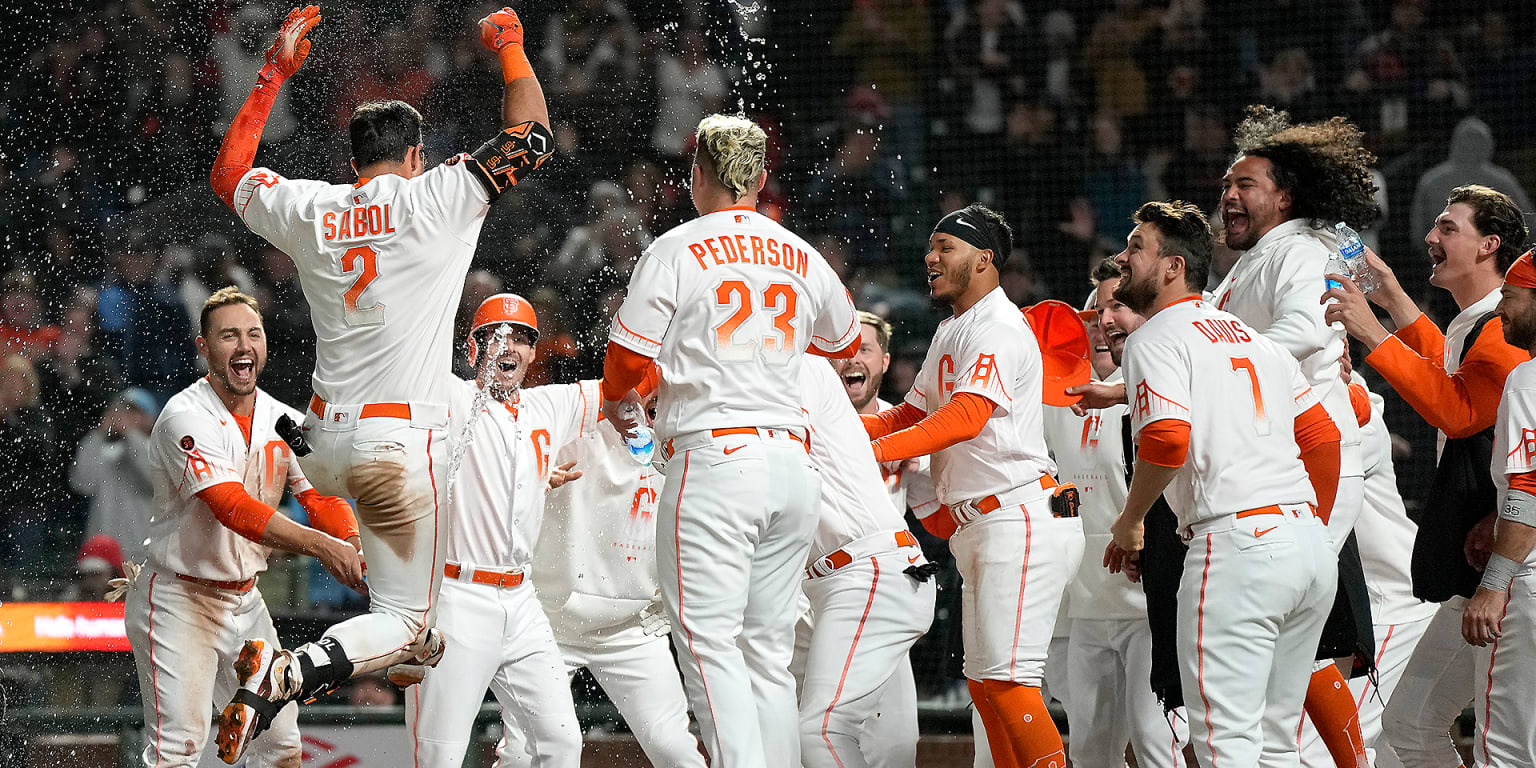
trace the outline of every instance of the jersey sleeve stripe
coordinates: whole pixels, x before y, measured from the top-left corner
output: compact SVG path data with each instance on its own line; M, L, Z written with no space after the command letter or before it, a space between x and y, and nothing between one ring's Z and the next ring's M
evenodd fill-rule
M623 322L622 317L615 316L616 328L610 335L610 339L634 350L654 357L656 351L660 349L662 343L650 338L631 329ZM635 346L634 342L637 342L644 346Z

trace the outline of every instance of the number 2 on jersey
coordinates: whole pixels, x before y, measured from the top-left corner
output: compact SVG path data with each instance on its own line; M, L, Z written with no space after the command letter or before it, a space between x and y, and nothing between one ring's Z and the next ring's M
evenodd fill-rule
M795 329L793 322L796 315L798 296L793 286L785 283L771 283L762 293L761 308L773 312L772 325L774 333L757 340L738 342L734 338L740 328L754 313L753 294L746 282L729 278L718 285L715 292L718 307L734 307L732 314L716 328L717 349L723 360L750 360L760 347L765 362L781 365L788 361L795 348Z
M357 277L351 286L343 295L345 322L350 327L384 324L383 305L376 303L370 305L359 307L358 300L372 281L378 278L377 253L371 246L359 245L348 249L343 255L341 266L344 275L356 272Z
M1257 434L1261 436L1266 436L1270 434L1271 430L1266 414L1255 366L1249 358L1230 358L1233 373L1245 372L1251 385L1251 391L1254 408L1254 423Z

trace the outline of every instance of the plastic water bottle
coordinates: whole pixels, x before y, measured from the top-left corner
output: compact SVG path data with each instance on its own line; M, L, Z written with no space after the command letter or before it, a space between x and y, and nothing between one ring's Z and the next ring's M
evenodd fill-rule
M628 405L622 414L624 417L635 420L634 437L625 437L625 443L632 459L638 464L643 466L651 464L655 450L655 442L654 431L645 424L639 408L633 405Z
M1349 276L1349 266L1344 257L1338 254L1331 254L1326 264L1325 270L1325 274L1335 274ZM1327 290L1341 288L1342 284L1338 281L1333 279L1325 278L1325 285Z
M1370 293L1380 288L1380 278L1366 260L1364 245L1359 235L1343 221L1335 226L1340 255L1346 270L1339 273L1349 275L1363 293ZM1333 261L1329 262L1329 268L1333 269Z

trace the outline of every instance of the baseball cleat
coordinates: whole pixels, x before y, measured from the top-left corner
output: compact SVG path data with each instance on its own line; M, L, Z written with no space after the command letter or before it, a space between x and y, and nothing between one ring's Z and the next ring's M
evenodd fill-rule
M218 756L227 764L233 765L240 760L251 741L267 729L279 710L298 696L301 683L296 659L289 650L276 650L264 640L247 640L234 664L240 684L231 701L216 718L218 729L216 740Z
M390 666L386 673L387 680L402 688L419 683L423 680L427 669L435 667L440 662L446 647L446 638L440 630L433 628L428 630L422 650L410 659L404 662Z

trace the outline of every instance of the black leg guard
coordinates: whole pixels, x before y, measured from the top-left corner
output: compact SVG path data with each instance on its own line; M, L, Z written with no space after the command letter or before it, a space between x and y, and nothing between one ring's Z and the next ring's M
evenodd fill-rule
M336 640L330 637L324 637L314 645L326 653L326 662L317 665L313 662L311 653L307 652L297 654L303 681L299 699L307 703L335 691L340 685L351 677L354 667Z

